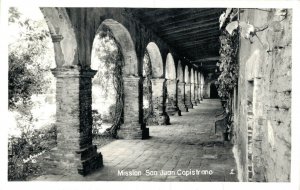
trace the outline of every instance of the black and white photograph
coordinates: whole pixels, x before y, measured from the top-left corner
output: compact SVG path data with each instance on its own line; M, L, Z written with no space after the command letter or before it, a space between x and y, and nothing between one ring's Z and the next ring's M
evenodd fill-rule
M6 111L4 140L5 148L2 152L5 167L1 173L5 173L6 188L15 183L29 182L34 184L44 182L80 182L82 188L86 182L110 183L121 182L145 182L146 187L161 181L165 185L174 182L188 182L201 190L201 183L220 185L219 189L231 189L225 184L244 184L238 188L253 184L284 184L300 190L299 142L293 140L299 135L298 122L293 120L299 109L293 102L297 97L292 82L297 84L295 56L295 38L299 39L295 30L295 13L300 11L292 5L299 5L298 1L281 6L250 6L238 4L204 6L179 4L167 6L156 1L152 6L140 6L135 4L106 6L100 1L93 6L84 3L67 6L61 5L32 5L7 3L1 7L1 19L6 29L5 43L7 59L2 63L7 65L3 70L7 95L4 103Z

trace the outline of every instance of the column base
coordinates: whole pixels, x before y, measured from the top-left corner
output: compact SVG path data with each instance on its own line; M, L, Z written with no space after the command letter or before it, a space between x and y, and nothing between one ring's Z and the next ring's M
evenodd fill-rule
M172 116L176 114L177 112L178 114L178 108L175 106L167 106L166 110L167 114Z
M197 103L194 99L192 102L193 106L197 106Z
M186 104L180 104L178 105L179 109L181 115L181 112L188 112L188 108L184 105Z
M90 173L103 166L103 158L101 153L97 153L97 147L96 145L92 145L91 147L76 151L77 154L81 156L81 160L82 160L80 165L78 168L78 173L84 176Z
M45 157L44 156L43 165L46 169L47 174L54 175L76 175L81 174L79 175L85 176L89 174L102 167L103 165L103 159L102 154L97 152L97 146L95 145L91 145L93 146L69 153L71 152L61 152L57 147L50 150L49 155Z
M178 109L177 114L177 116L182 116L181 111L182 110Z
M125 139L129 140L138 139L145 139L149 138L149 128L140 129L142 128L139 126L128 126L128 127L123 125L118 131L118 133L117 135L119 139Z
M193 109L193 105L192 102L186 102L185 105L188 109Z
M158 125L170 125L170 119L167 113L162 113L164 114L159 114L158 117Z
M196 101L197 104L200 104L200 100L198 98Z

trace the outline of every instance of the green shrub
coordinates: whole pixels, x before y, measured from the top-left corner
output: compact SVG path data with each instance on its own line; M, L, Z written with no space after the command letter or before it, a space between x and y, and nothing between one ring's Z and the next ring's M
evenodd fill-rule
M19 181L26 180L27 176L38 175L41 169L39 164L41 163L37 163L36 158L40 155L56 146L56 126L54 125L49 126L49 127L42 129L25 132L22 132L21 137L10 137L8 143L8 148L9 152L8 157L8 180L13 181L17 180Z

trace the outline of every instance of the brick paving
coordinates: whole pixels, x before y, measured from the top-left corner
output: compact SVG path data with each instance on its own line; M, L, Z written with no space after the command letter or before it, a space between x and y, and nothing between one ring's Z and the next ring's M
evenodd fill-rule
M34 180L77 181L170 181L237 181L236 166L232 151L232 145L226 142L224 143L220 137L214 134L214 123L218 118L215 117L216 114L222 112L219 100L211 100L205 99L200 105L196 106L188 112L183 112L181 116L171 116L171 125L165 126L149 126L151 138L146 140L116 140L100 148L104 161L104 167L93 173L84 177L78 175L74 176L54 176L54 175L40 176ZM126 176L127 171L129 175L131 171L134 175L132 176ZM117 174L123 170L123 176ZM164 170L163 174L159 173Z

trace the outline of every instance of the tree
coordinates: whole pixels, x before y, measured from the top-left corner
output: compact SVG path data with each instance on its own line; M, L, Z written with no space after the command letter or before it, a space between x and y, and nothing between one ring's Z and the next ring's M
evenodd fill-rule
M31 102L30 97L31 99L32 94L39 94L44 92L48 89L51 82L50 79L50 66L54 58L49 46L51 42L49 33L46 29L45 22L44 20L36 21L26 18L15 8L11 7L9 10L9 27L13 27L15 31L19 30L16 36L17 40L9 43L9 59L8 57L9 65L8 81L9 97L9 109L13 109L18 107L22 104L25 106L29 106Z

